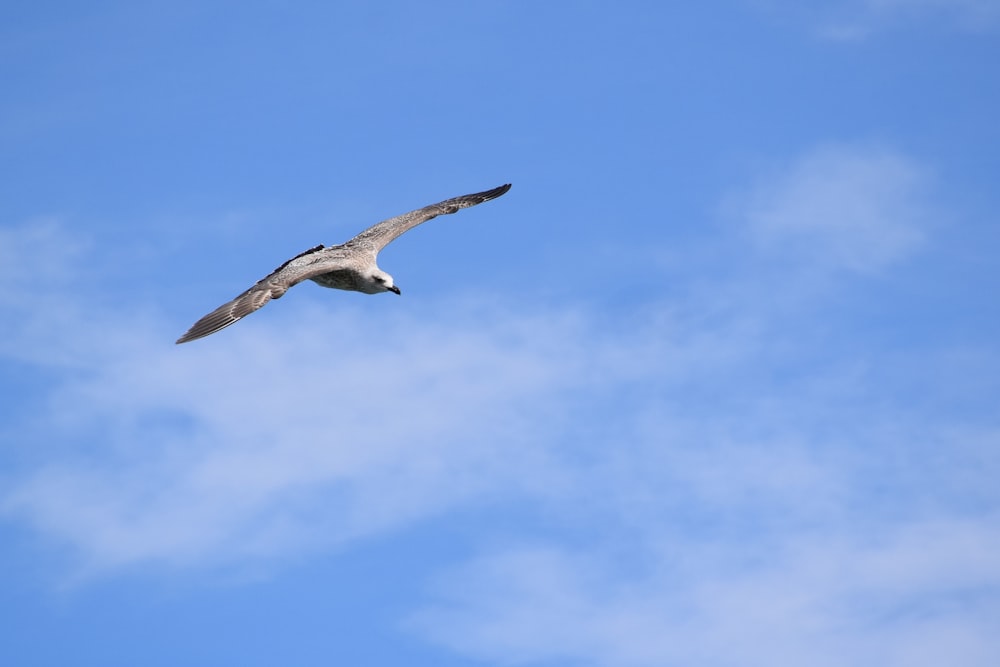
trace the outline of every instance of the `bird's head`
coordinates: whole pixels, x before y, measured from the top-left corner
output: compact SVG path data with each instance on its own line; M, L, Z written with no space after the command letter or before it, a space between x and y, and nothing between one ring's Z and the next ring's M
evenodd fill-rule
M388 291L392 292L398 295L401 293L399 288L394 285L394 281L391 275L379 269L375 269L368 277L371 290L369 293L376 293Z

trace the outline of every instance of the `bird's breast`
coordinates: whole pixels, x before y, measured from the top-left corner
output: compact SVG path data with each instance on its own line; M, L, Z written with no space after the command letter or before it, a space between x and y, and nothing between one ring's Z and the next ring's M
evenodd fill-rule
M353 291L361 291L361 284L360 277L355 271L344 269L339 269L312 277L311 280L323 287Z

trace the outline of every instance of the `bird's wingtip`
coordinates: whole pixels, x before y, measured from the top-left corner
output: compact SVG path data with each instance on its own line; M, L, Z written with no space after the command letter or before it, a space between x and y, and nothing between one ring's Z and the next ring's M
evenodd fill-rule
M488 201L494 199L503 195L511 189L512 185L507 183L482 193L483 201Z

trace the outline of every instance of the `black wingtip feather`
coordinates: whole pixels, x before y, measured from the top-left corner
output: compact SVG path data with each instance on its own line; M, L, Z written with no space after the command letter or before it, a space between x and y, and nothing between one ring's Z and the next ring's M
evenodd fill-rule
M511 189L512 185L509 183L500 186L491 190L489 190L479 194L484 202L500 197Z

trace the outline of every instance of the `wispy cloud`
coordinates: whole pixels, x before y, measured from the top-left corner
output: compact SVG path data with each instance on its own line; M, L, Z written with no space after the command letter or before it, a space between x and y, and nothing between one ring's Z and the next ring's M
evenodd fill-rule
M126 326L98 310L72 328L80 355L72 370L44 401L46 427L24 419L22 437L48 440L52 457L12 486L2 502L7 514L25 518L47 534L76 548L88 566L99 569L151 561L191 565L284 554L339 543L434 513L441 507L500 486L529 487L534 481L523 473L547 467L531 445L547 436L539 405L558 415L559 397L582 372L578 325L569 317L534 320L490 312L467 313L477 326L456 327L410 316L366 318L342 307L336 314L307 309L296 331L280 331L262 321L210 346L174 348L167 330ZM104 338L104 329L118 327L119 335ZM31 330L48 329L29 322Z
M931 19L942 17L953 21L962 28L973 30L983 30L996 27L1000 16L1000 3L995 0L865 0L863 6L871 21L889 22L898 17L925 17Z
M618 552L600 554L549 546L512 548L483 558L441 576L434 589L442 601L411 617L410 626L458 650L485 660L520 663L566 660L602 665L721 664L759 665L842 664L935 665L961 654L964 664L987 665L994 661L1000 645L991 629L1000 611L1000 604L992 593L1000 583L1000 566L996 562L998 516L971 521L932 521L896 525L877 538L861 540L845 532L791 532L750 556L738 540L663 539L657 544L645 543L646 561L638 569Z
M738 197L733 204L741 221L748 222L752 240L774 258L832 269L840 268L858 271L875 271L907 255L919 246L932 219L925 195L928 177L913 160L887 150L858 147L831 146L815 150L761 179L752 190Z
M1000 517L992 480L1000 471L1000 428L985 413L953 415L933 404L949 388L934 389L933 378L946 348L923 350L902 363L920 374L921 406L907 403L912 376L873 372L887 352L857 338L846 348L822 343L815 330L831 287L813 277L849 271L889 271L914 253L933 230L926 203L929 174L912 160L894 152L841 146L810 151L727 201L729 215L754 242L741 272L715 285L716 304L703 303L740 341L716 368L697 362L679 368L681 382L646 382L646 392L599 443L588 465L574 465L576 480L552 510L563 519L514 544L492 544L482 557L440 574L426 607L409 618L410 629L476 658L515 663L577 662L599 665L721 664L762 665L830 664L932 665L960 653L969 664L992 665L1000 648L990 629L1000 614L1000 569L992 559ZM780 276L753 267L780 261ZM995 368L997 358L986 355L979 362Z
M735 250L679 280L671 299L603 309L594 303L528 305L447 299L409 311L407 302L352 301L349 295L302 292L214 338L179 348L170 343L188 321L165 324L163 313L79 297L78 281L91 279L87 249L48 256L67 278L34 284L22 276L39 252L67 250L65 231L31 225L4 233L6 271L19 288L6 296L4 357L45 370L50 384L21 398L32 408L8 420L7 432L23 458L7 473L0 512L72 551L84 572L110 573L148 563L178 567L270 562L311 551L338 548L461 508L531 506L531 518L503 542L485 530L483 555L442 573L408 627L459 652L507 663L566 659L600 665L717 664L920 664L965 646L966 664L985 664L1000 648L987 630L997 617L997 493L1000 431L984 413L948 411L939 397L962 398L962 387L938 386L939 371L955 356L942 345L899 351L894 338L872 339L829 314L828 300L849 301L867 290L866 280L919 260L934 230L926 212L929 171L899 152L843 146L809 150L728 198L729 238L711 240ZM997 358L974 351L979 390L995 388ZM916 386L922 394L919 407L907 402ZM814 280L849 272L854 280Z
M1000 567L995 560L1000 524L993 479L1000 470L1000 429L989 425L956 433L942 416L923 416L908 410L862 409L840 392L799 394L780 392L776 412L765 409L771 401L753 401L712 423L676 418L665 404L658 421L603 442L605 455L577 473L576 495L565 495L561 508L574 530L547 527L521 542L491 545L480 558L441 573L429 591L432 601L408 619L409 629L481 660L529 664L566 661L600 665L724 664L758 665L839 664L932 665L960 653L969 665L990 665L1000 653L1000 644L991 629L1000 615ZM825 428L811 420L822 412L834 421ZM872 397L858 385L854 398Z
M322 306L309 304L309 285L297 292L296 312L280 304L296 326L261 315L205 344L177 347L170 342L183 323L166 326L160 313L137 314L133 304L101 300L96 259L75 252L61 256L73 234L48 222L5 232L6 271L18 287L8 293L3 354L9 362L31 365L54 379L41 394L25 394L28 409L8 419L7 432L30 464L9 476L0 504L5 516L22 520L53 540L70 546L87 573L150 563L187 567L275 558L319 548L330 548L433 515L458 503L503 495L533 494L557 484L561 474L546 443L569 428L569 407L579 398L649 374L647 360L665 356L665 344L647 334L614 333L571 306L548 312L451 299L418 313L397 302L393 312L352 305L349 294L323 293ZM31 272L50 259L66 278L31 282Z
M848 41L863 39L901 25L910 25L916 22L932 22L936 25L973 32L994 31L1000 24L1000 3L995 0L844 0L807 6L801 3L789 3L782 0L768 1L756 3L765 6L776 12L793 16L798 20L810 25L824 38Z

